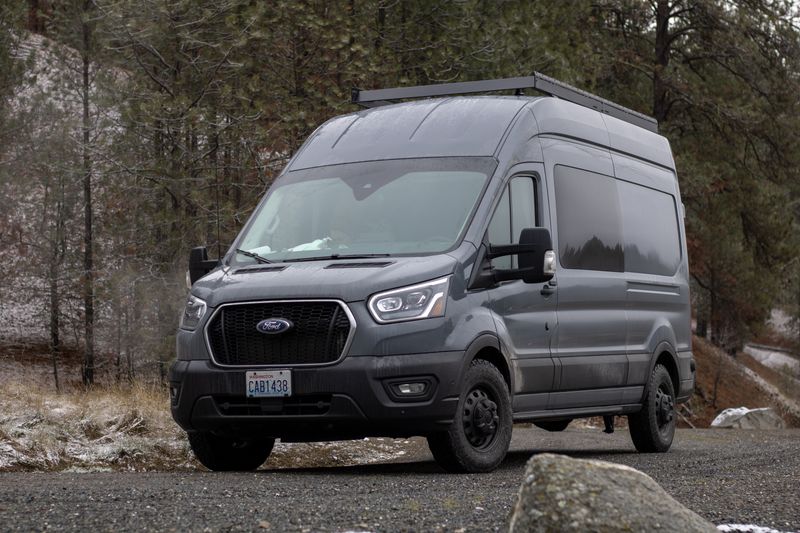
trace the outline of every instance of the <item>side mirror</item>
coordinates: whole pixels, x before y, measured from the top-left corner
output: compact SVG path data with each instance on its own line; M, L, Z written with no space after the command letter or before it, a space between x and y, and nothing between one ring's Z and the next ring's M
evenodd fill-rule
M518 269L494 269L485 274L481 274L481 280L476 280L476 286L486 286L500 282L520 279L527 283L538 283L551 280L555 273L555 254L552 248L552 242L549 230L545 228L527 228L522 230L519 243L506 245L489 245L485 254L485 259L514 255L518 256Z
M553 278L555 271L555 254L552 248L552 240L549 230L545 228L527 228L522 230L520 237L520 245L525 245L533 247L535 251L518 254L518 265L522 275L522 280L526 283L538 283L548 281Z
M188 279L190 287L197 281L219 265L219 260L208 260L208 252L206 247L196 247L190 250L189 261Z

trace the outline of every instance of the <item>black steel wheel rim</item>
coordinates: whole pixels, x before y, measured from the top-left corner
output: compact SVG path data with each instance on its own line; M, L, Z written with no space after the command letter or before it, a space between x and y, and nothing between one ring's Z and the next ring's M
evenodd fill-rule
M499 426L499 418L497 404L494 400L491 392L482 387L474 387L466 396L462 413L462 425L468 441L473 448L481 450L489 447L497 437Z
M674 423L675 417L675 406L673 397L668 390L665 385L661 385L656 392L656 399L655 403L656 413L656 419L658 426L659 432L666 433L670 431L670 426Z

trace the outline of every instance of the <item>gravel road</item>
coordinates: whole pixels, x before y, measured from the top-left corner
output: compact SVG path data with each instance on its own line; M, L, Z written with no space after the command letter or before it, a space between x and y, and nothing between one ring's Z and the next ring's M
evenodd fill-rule
M608 436L599 430L573 429L554 435L535 428L516 428L509 457L496 473L479 475L447 475L434 464L422 440L415 439L404 445L407 452L402 462L346 467L281 470L266 469L250 474L89 472L85 473L0 473L0 530L188 530L339 531L504 531L526 461L532 454L544 452L563 453L574 457L600 459L629 465L648 473L679 501L716 524L727 523L759 524L783 531L800 530L800 430L753 431L733 430L679 430L671 452L664 455L636 454L625 429Z

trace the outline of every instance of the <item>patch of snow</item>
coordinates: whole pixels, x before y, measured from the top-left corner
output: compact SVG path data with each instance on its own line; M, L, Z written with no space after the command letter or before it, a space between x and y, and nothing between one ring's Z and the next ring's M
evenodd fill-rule
M750 345L744 346L744 352L751 356L763 365L776 370L783 371L787 369L792 373L796 375L800 374L800 360L790 356L785 353L777 351L773 351L761 348L757 348Z
M780 531L769 527L755 525L737 524L721 524L716 526L719 531L730 533L784 533Z
M743 416L752 410L746 407L739 407L737 408L729 408L724 410L711 422L711 426L718 426L723 422L731 418Z
M765 392L781 404L784 408L795 416L800 418L800 404L782 394L779 389L768 382L754 371L744 365L740 362L736 361L737 364L740 365L741 370Z
M797 324L793 317L780 309L773 309L768 323L780 333L787 336L793 336L797 334Z
M735 428L748 429L779 429L785 427L782 418L771 408L762 408L750 409L746 407L724 409L711 423L711 427Z

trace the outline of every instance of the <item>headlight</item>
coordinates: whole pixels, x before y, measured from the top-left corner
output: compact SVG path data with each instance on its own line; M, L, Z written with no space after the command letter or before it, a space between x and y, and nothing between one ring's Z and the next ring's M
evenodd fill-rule
M194 331L206 312L207 308L206 302L190 294L187 299L184 311L181 318L180 328Z
M395 322L444 316L449 284L449 276L425 283L384 292L373 295L369 300L368 305L369 310L375 320L380 323Z

